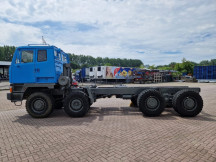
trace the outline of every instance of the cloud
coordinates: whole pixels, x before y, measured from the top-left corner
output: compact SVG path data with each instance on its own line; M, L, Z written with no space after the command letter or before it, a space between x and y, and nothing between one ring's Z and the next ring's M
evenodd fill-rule
M18 46L25 45L33 43L39 43L39 38L41 34L41 30L37 28L29 26L22 25L2 22L0 20L0 45L13 45Z
M216 2L212 0L201 1L203 0L190 1L184 0L180 1L162 0L105 0L50 0L46 1L40 0L30 0L26 1L18 0L2 0L0 3L0 30L5 32L0 33L0 44L16 45L41 42L41 36L43 35L48 43L61 47L64 51L72 53L91 55L95 57L99 56L104 57L115 57L141 59L146 64L167 64L174 61L179 63L183 57L192 61L200 61L203 59L210 59L215 58L216 50Z

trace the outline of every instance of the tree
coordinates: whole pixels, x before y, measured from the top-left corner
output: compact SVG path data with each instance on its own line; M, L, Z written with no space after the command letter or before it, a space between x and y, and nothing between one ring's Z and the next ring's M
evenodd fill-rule
M2 46L4 47L0 47L0 61L12 61L13 55L15 51L16 47L14 46Z
M181 63L176 63L174 69L177 71L182 72L183 71L183 67Z
M168 65L171 69L175 69L174 68L176 64L176 62L172 62Z
M184 57L182 60L182 64L183 63L187 61Z
M113 66L109 63L107 63L103 66Z
M211 65L216 65L216 59L211 59L210 64Z
M209 61L208 60L204 60L200 62L199 65L202 66L208 66L209 65Z
M192 62L188 61L185 59L184 60L183 58L182 63L176 63L174 69L177 71L182 73L193 74L193 72L194 64Z
M188 73L186 74L191 74L192 76L193 72L194 64L193 65L190 61L186 61L182 63L183 71L184 72Z
M191 63L195 66L199 65L198 64L198 63L191 61Z
M156 69L163 70L170 70L174 69L168 66L159 66L157 67L156 68Z
M91 56L82 55L78 55L72 54L69 53L70 61L72 63L73 67L78 67L76 66L83 67L101 66L113 66L130 67L139 67L144 63L140 60L136 59L128 59L112 58L104 57L106 58L99 57L95 58Z
M145 68L144 64L143 64L139 66L139 68L144 69Z
M104 63L104 61L102 57L97 57L96 60L96 62L98 66L102 66Z
M70 61L70 65L72 69L79 69L81 67L75 63L71 62Z
M151 65L150 67L149 65L149 69L156 69L155 65Z

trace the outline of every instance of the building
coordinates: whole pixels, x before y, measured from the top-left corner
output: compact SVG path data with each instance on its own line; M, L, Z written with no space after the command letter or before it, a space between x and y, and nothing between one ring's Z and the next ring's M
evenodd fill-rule
M5 61L0 61L0 80L8 80L9 78L9 68L11 64L11 62Z

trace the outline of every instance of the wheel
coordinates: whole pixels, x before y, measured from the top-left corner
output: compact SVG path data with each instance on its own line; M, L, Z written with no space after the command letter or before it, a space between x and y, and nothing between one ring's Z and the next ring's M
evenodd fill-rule
M79 91L81 92L73 92L69 95L66 98L64 102L64 110L69 116L74 117L83 117L88 111L90 107L89 104L88 96L83 92Z
M26 105L26 109L30 116L37 118L44 118L50 115L53 109L53 100L51 96L45 93L40 92L36 92L32 94L27 98Z
M174 110L182 116L185 117L193 117L197 115L202 111L203 105L203 101L201 97L197 92L193 91L185 90L181 90L174 95L173 100L173 106Z
M146 116L159 116L163 111L165 107L165 101L163 97L158 91L149 89L147 90L145 90L139 94L138 99L137 99L140 111Z
M137 96L133 96L131 99L131 107L138 107L137 102Z

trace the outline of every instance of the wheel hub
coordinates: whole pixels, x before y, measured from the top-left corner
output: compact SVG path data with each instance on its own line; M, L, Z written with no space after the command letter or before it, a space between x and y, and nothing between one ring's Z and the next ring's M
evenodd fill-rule
M38 111L40 111L44 109L45 105L44 101L43 101L39 99L35 101L33 105L35 110Z
M82 102L78 99L76 99L72 101L70 105L71 109L76 110L80 110L82 107Z
M194 100L192 98L188 98L184 100L184 105L186 109L190 110L194 108L196 104Z
M147 100L147 106L151 109L155 109L158 105L158 100L152 97L149 97Z

